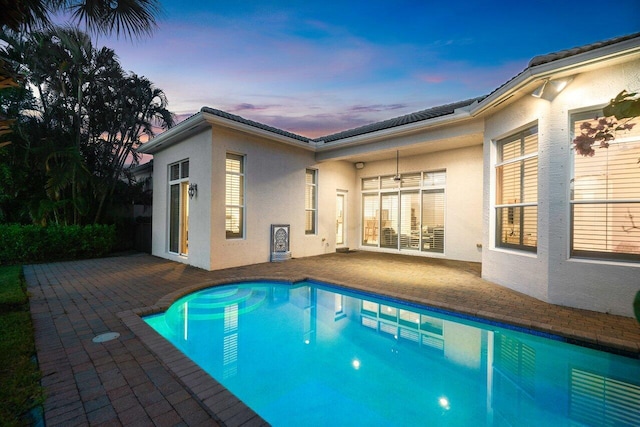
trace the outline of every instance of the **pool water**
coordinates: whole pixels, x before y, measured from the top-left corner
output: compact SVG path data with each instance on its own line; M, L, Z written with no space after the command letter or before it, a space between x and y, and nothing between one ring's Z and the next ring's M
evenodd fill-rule
M640 425L640 360L598 351L535 335L440 313L390 300L320 284L304 282L295 285L260 282L209 288L181 298L162 314L148 317L144 320L273 426L419 426L509 426Z

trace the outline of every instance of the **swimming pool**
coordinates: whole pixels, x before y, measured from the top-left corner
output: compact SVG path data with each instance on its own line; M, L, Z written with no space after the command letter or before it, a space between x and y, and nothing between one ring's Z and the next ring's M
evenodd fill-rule
M146 317L145 321L266 420L275 426L367 425L372 426L457 425L496 426L640 425L640 361L565 343L561 341L462 318L390 300L322 284L305 282L294 285L265 282L257 282L208 288L178 299L165 313Z

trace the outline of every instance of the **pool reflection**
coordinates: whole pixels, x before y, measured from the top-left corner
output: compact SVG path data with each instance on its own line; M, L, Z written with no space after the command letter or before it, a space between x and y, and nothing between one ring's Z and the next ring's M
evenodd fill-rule
M259 283L210 289L178 301L164 315L146 319L151 325L266 419L274 425L323 425L329 420L316 413L329 408L333 425L359 423L398 425L410 425L429 419L431 425L576 425L640 425L640 361L570 345L515 331L481 324L331 287L308 284L295 286Z

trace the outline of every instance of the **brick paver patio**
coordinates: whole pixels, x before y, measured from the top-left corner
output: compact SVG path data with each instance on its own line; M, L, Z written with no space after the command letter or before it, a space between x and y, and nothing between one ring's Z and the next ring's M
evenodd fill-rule
M47 393L44 410L47 427L85 425L167 426L264 425L262 419L147 326L138 315L164 309L179 296L201 287L233 281L262 278L295 282L307 278L374 292L409 301L460 312L564 336L594 346L600 345L640 358L640 327L634 319L551 305L479 279L479 264L456 262L387 254L354 252L297 259L279 263L269 263L210 272L142 254L93 260L25 266L24 271L31 297L31 312L34 321L38 359L43 375L42 383ZM119 332L120 338L102 343L93 342L93 337L106 332Z

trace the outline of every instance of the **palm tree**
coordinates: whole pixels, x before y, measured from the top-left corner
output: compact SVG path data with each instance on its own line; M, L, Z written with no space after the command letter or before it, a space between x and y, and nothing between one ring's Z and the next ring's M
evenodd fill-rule
M20 117L21 121L16 128L16 144L14 152L23 152L26 160L46 180L41 184L46 190L46 195L38 191L39 201L31 206L30 215L36 223L83 223L92 215L95 223L100 220L106 202L110 202L117 184L123 175L126 163L137 160L136 150L143 135L152 136L156 128L166 128L173 125L174 118L168 110L165 94L144 77L124 72L113 50L106 48L95 50L87 34L73 28L54 28L43 32L35 31L26 36L0 34L0 39L5 40L4 56L22 65L21 72L37 96L31 97L32 103L26 107L32 112L26 115L17 113L25 108L7 108L11 105L0 98L0 110Z
M101 34L114 33L118 36L122 33L130 38L150 33L157 27L156 18L161 12L159 0L0 0L0 9L4 11L0 16L0 27L18 31L24 29L30 29L50 24L50 13L61 12L70 12L75 24L83 24L88 31Z
M9 67L5 66L5 61L0 57L0 89L3 89L17 87L19 86L17 82L17 76L15 73L11 73ZM11 119L0 113L0 137L7 134L11 133L11 126L15 121L15 119ZM0 148L1 148L11 143L10 141L0 142Z
M9 29L14 31L18 31L24 28L32 28L37 25L49 22L49 14L48 7L49 1L35 0L0 0L0 8L3 12L0 16L0 27Z
M100 187L96 192L99 196L99 204L93 223L99 223L105 201L113 196L116 185L124 174L127 162L136 165L139 159L136 150L141 144L141 138L145 135L149 137L154 136L156 128L166 129L174 125L174 116L167 108L168 101L163 91L155 87L147 78L133 74L123 74L119 78L112 76L119 80L99 85L94 97L89 100L88 110L94 108L100 114L88 114L94 120L90 126L93 136L89 142L94 148L95 159L100 163L93 168L104 176ZM102 76L96 76L99 80Z
M161 12L159 0L0 0L0 30L18 31L50 26L50 13L62 11L70 12L75 24L83 24L88 31L98 34L115 33L117 37L122 34L129 38L139 37L145 34L150 34L157 26L156 18ZM19 78L14 69L4 60L0 57L0 89L17 85ZM0 135L11 133L10 128L14 120L4 116L0 115ZM0 148L9 144L9 140L0 143Z

